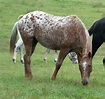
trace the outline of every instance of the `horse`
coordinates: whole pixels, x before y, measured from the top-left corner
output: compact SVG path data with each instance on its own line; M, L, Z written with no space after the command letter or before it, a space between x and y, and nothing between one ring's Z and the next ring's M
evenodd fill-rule
M78 63L77 54L75 52L71 52L67 55L72 62L73 64L77 64ZM47 59L47 55L50 53L50 49L48 48L47 47L46 52L43 59L46 64ZM57 50L54 50L54 62L57 62L57 59L58 55Z
M15 43L14 54L13 52L14 56L13 54L13 59L12 59L15 64L16 62L16 58L18 50L20 53L20 60L22 64L24 64L23 53L23 48L24 46L23 41L20 34L17 24L18 24L18 20L17 23L16 21L12 29L12 34L14 34L14 32L18 35L18 39L16 45ZM75 52L72 52L67 55L72 62L73 64L77 64L78 62L77 56ZM46 52L43 59L44 61L45 62L46 62L48 53L50 52L50 48L49 50L47 47ZM57 62L57 58L58 54L57 55L57 50L54 50L54 61ZM20 19L20 18L19 17L19 19Z
M93 34L92 43L92 58L93 58L98 49L103 43L104 41L105 43L105 17L102 18L94 22L88 31L90 36ZM103 58L103 65L105 65L105 58Z
M72 52L72 51L77 53L78 59L79 68L83 85L87 85L89 81L90 74L92 70L92 43L87 29L83 22L79 19L79 17L75 15L65 16L55 16L42 11L35 11L25 14L18 22L18 27L24 44L25 48L24 62L25 72L25 77L27 77L31 79L33 77L30 66L31 60L32 59L30 59L33 53L38 42L43 46L49 48L49 49L58 50L60 51L58 57L58 59L56 63L56 66L51 79L54 80L55 80L58 72L61 66L63 61L68 53ZM12 53L15 45L15 39L12 34L10 41L10 53Z
M72 62L73 64L77 64L78 62L78 58L76 53L75 52L71 52L67 55Z

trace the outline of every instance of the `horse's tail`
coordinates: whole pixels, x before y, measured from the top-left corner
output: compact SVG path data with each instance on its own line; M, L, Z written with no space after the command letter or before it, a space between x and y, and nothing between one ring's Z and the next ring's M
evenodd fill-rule
M18 22L16 22L13 27L12 32L12 34L10 40L10 53L13 53L15 47L16 37L18 32L17 28Z

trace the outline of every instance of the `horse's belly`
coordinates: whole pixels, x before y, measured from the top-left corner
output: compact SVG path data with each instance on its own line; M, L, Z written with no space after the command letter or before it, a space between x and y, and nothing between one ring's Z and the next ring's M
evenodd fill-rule
M36 37L36 38L40 44L46 47L51 49L58 50L60 49L61 43L62 42L61 37L55 36L57 35L50 35L42 33L41 36L39 33Z

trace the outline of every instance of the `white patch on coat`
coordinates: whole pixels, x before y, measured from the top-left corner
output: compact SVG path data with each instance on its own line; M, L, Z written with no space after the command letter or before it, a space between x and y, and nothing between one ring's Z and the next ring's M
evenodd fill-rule
M84 61L82 66L84 71L86 70L87 63L88 62Z

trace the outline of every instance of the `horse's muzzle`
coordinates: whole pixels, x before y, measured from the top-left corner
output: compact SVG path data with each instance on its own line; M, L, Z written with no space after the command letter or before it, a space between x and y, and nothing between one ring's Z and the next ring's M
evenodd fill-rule
M84 85L88 85L88 80L89 82L88 78L84 79L82 81L83 86Z

